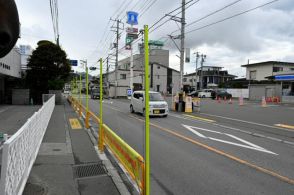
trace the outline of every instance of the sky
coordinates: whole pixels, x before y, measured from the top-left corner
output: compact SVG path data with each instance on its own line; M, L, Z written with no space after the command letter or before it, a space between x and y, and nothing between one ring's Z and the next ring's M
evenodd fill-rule
M194 51L207 56L203 65L224 67L231 74L241 77L245 77L245 69L240 66L249 62L253 63L272 60L294 62L294 0L278 0L265 6L221 22L216 22L272 1L274 0L195 0L187 5L186 20L185 48L191 48L191 63L185 63L184 72L189 74L195 70L195 58ZM115 34L111 30L114 22L109 19L121 19L125 27L129 26L126 22L126 11L135 11L139 13L139 23L136 27L142 30L144 25L151 26L167 13L181 6L182 0L109 0L105 1L99 0L58 0L60 45L66 52L69 59L83 60L87 59L89 66L96 66L99 58L104 58L115 50L110 50L110 45L115 39ZM39 40L50 40L54 42L54 35L51 17L49 0L15 0L18 8L21 26L21 37L16 44L29 44L35 49ZM166 17L157 25L169 20L151 33L149 38L153 40L162 40L165 44L164 49L170 50L170 67L179 71L180 67L178 50L168 35L179 35L180 24ZM131 55L129 50L120 50L119 60ZM125 31L123 29L119 43L119 48L124 47ZM74 70L83 71L82 65ZM222 8L222 10L214 14L211 13ZM92 71L92 75L98 74L98 71ZM134 52L138 52L136 45ZM175 40L178 45L180 40ZM181 17L181 13L176 16ZM177 14L180 10L173 13ZM213 23L217 24L207 26Z

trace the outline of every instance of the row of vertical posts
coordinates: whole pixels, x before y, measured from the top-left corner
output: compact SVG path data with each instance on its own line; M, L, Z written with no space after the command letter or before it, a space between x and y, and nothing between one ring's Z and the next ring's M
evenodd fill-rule
M149 116L149 62L149 47L148 42L149 44L148 37L148 25L144 25L144 36L145 70L145 85L144 83L145 89L145 133L145 170L144 187L143 194L145 195L149 195L150 193L150 139ZM103 62L101 57L99 61L100 63L100 111L99 109L100 114L99 135L98 147L101 152L105 151L104 150L103 137L103 106L102 102L103 96L103 75L102 66ZM89 93L88 86L89 81L88 80L88 68L86 64L86 112L85 127L89 129L89 116L90 118L89 109L89 102L88 97ZM82 104L81 95L81 90L82 86L81 81L81 76L80 74L79 96L79 101L80 105ZM81 107L79 110L80 116L81 114ZM77 82L77 78L76 81ZM77 87L77 83L76 84Z

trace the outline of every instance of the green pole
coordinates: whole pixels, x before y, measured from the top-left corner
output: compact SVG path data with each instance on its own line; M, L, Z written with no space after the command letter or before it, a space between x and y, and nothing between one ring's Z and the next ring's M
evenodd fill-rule
M75 85L76 91L75 89L77 95L78 92L78 87L77 80L78 80L76 76L75 79Z
M81 79L81 73L79 76L80 83L79 84L79 95L80 105L82 103L81 98L81 90L82 86Z
M88 92L89 94L88 89L88 68L86 65L86 85L85 83L86 91L86 105L87 113L89 111L89 107L88 96Z
M145 108L145 195L149 195L150 193L150 136L149 117L149 54L148 35L148 25L144 25L144 41L145 61Z
M99 133L99 147L100 151L103 151L104 150L103 145L104 147L103 140L103 106L102 102L103 96L103 85L102 87L103 82L102 67L102 58L100 58L100 116Z

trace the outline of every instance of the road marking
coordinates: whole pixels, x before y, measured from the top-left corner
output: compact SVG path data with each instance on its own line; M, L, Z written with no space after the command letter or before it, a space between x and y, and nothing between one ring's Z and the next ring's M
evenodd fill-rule
M199 117L193 115L185 114L181 114L184 116L190 117L194 119L200 120L208 122L215 122L215 121L210 119Z
M184 127L193 133L202 138L207 139L213 140L215 141L224 143L241 147L246 148L263 152L276 155L279 155L275 153L265 149L252 143L238 137L230 134L220 132L207 129L203 128L195 127L182 124L183 128ZM217 134L225 135L232 138L244 143L248 145L246 145L237 143L224 140L216 138L210 137L205 136L197 131L195 129L203 131L210 132Z
M248 121L238 119L227 117L216 115L204 113L201 113L201 114L214 117L222 118L224 119L236 121L250 124L261 126L269 128L278 129L291 132L293 131L287 129L273 126L259 123Z
M294 130L294 126L290 125L282 124L275 124L275 126L281 127L289 129Z
M71 124L71 129L82 129L82 127L78 119L76 118L69 118L70 126Z
M263 173L267 174L281 180L281 181L286 182L290 184L294 185L294 180L270 170L251 163L229 154L215 148L209 146L200 142L194 140L178 133L177 133L173 130L168 129L157 125L152 123L150 123L150 125L175 136L184 140L192 143L199 146L204 148L215 153L228 158L241 164L245 165ZM141 119L133 116L131 115L127 115L129 116L132 118L133 118L142 122L144 122L145 121Z

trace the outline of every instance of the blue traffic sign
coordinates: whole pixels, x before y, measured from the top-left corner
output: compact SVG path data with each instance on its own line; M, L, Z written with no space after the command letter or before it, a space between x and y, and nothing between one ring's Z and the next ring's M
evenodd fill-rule
M132 89L127 89L127 95L130 96L132 95Z
M129 11L127 13L127 23L131 25L137 25L138 23L138 13L137 12Z
M70 65L73 66L78 66L78 61L76 60L70 60Z

